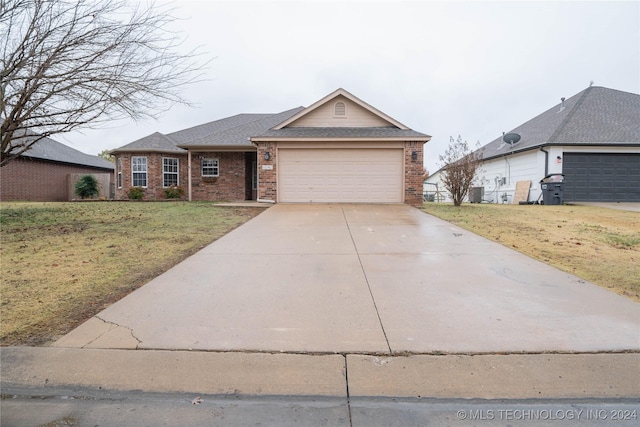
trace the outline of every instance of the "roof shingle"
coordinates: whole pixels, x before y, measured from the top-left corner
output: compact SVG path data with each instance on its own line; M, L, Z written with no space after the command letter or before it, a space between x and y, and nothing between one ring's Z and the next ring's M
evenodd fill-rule
M191 147L217 145L222 146L244 146L253 147L250 137L264 132L282 122L303 109L303 107L299 107L276 114L242 114L200 126L171 134L172 138L183 140L177 144L182 147ZM177 133L181 136L176 137Z
M33 145L24 153L20 156L36 159L79 165L114 170L114 164L98 156L86 154L68 146L58 142L50 138L42 138Z
M165 135L158 132L139 139L119 148L112 150L112 153L123 152L159 151L162 152L184 152L184 150L177 147L175 141Z
M601 87L590 87L575 95L510 131L521 135L521 140L512 147L502 141L502 136L481 148L485 160L511 153L535 149L547 145L640 145L640 95Z

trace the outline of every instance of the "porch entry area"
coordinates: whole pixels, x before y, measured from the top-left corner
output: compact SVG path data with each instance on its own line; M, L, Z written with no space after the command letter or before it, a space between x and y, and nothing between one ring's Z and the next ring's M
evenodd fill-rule
M257 200L257 152L245 152L245 200Z

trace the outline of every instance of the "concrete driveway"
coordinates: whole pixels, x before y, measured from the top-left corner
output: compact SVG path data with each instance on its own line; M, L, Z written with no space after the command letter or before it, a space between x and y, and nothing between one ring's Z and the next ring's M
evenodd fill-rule
M406 205L295 205L277 204L94 317L53 345L60 347L170 349L240 351L344 353L405 353L582 352L640 350L640 305L632 301L452 225Z

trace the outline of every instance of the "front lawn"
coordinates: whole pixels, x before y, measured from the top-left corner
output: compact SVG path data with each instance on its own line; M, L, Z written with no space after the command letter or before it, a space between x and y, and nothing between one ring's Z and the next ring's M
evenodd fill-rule
M211 203L180 202L147 203L125 202L58 203L3 203L0 208L0 274L2 278L0 293L0 344L5 345L39 345L53 341L111 304L210 243L262 212L263 208L242 208L218 207Z
M464 204L458 209L451 204L425 203L423 207L424 211L546 263L639 302L640 298L640 213L587 206L568 206L477 204Z

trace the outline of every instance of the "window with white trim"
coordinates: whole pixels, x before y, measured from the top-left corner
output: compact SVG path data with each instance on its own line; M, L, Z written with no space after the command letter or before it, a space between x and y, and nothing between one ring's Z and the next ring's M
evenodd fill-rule
M175 186L179 185L178 178L178 167L179 163L177 158L162 158L163 166L163 187L167 188L168 187Z
M219 177L219 160L211 158L204 158L201 165L202 167L202 177Z
M137 187L147 187L147 157L135 157L135 156L131 158L132 178L132 186Z
M117 160L117 184L118 188L122 188L122 157L118 157Z
M334 117L346 117L346 105L343 101L339 101L335 103L334 108Z

